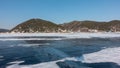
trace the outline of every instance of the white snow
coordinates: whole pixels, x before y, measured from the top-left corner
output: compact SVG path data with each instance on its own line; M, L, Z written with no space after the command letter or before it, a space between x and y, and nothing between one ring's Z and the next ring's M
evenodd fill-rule
M0 40L5 41L14 40L12 41L17 40L62 40L64 38L0 38Z
M120 37L120 33L107 33L103 32L102 34L102 32L94 33L86 33L88 32L84 33L86 32L83 32L79 33L0 33L0 37L16 37L29 36L55 36L68 37L74 37L79 38L77 37L81 38L85 38L98 37Z
M88 54L84 54L83 57L84 57L84 61L82 62L89 63L94 63L107 62L112 62L116 63L120 65L120 47L115 47L117 48L107 48L100 51Z
M70 58L65 58L60 60L48 62L41 63L32 65L18 65L23 62L20 61L19 63L17 60L17 64L15 60L15 62L16 64L11 65L6 68L59 68L59 67L56 63L61 61L61 62L66 60L77 61L82 61L80 59L78 60L77 58L73 57L68 57ZM12 61L11 63L13 63Z
M47 62L38 64L32 65L24 65L14 64L7 67L8 68L59 68L59 66L57 66L56 61L52 61L54 62Z
M8 64L19 64L25 62L23 61L16 61L7 63Z
M87 33L83 32L80 32L82 33L0 33L0 40L5 40L3 41L10 40L60 40L65 39L78 38L91 38L95 37L104 38L116 37L120 37L120 33L118 32L114 33L116 32L103 32L91 33L85 32ZM27 37L34 37L34 36L38 37L43 36L48 37L46 36L51 37L55 37L53 36L60 37L67 37L65 38L3 38L6 37L24 37L22 36Z

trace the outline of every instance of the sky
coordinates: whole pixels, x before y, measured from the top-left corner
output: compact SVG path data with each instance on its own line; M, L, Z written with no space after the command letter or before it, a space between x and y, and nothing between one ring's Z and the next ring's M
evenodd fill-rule
M69 22L75 20L81 21L86 20L103 21L120 20L120 0L0 0L0 28L12 29L12 28L21 23L27 20L34 18L38 18L54 22L54 23L59 24Z

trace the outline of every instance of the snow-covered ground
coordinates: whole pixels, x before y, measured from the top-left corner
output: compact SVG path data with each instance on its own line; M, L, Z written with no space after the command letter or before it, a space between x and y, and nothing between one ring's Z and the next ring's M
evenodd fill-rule
M100 51L88 54L84 54L83 57L84 57L84 61L82 62L90 63L94 63L107 62L113 62L118 64L119 66L120 64L120 47L115 47L117 48L107 48Z
M56 36L60 37L58 36L62 37L75 38L85 38L98 37L104 38L107 37L120 37L120 33L116 33L108 32L109 33L104 32L92 33L85 32L87 33L83 32L80 32L82 33L0 33L0 37L18 37L27 36L25 37L30 36Z

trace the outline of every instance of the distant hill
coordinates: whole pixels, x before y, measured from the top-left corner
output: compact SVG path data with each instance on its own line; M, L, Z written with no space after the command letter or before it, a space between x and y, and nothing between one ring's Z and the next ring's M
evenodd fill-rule
M66 29L70 31L76 32L79 31L87 32L91 30L105 31L110 31L115 32L116 31L120 31L120 21L118 20L115 20L107 22L103 22L89 21L74 21L67 23L61 24L61 26L62 26Z
M98 32L102 31L109 32L120 32L120 20L115 20L107 22L104 22L90 21L85 20L87 21L74 21L67 23L61 24L59 25L52 22L40 19L31 19L29 20L28 20L18 25L11 30L10 31L10 32L29 33L41 32L44 33L59 32Z
M31 19L29 20L24 22L20 24L13 28L10 32L14 32L27 33L41 32L61 32L63 30L62 26L56 24L52 22L40 19Z
M0 29L0 33L3 32L9 32L9 30L7 29Z

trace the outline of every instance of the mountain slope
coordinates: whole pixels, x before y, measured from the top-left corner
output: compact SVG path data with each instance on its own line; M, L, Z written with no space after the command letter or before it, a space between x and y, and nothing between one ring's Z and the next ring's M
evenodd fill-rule
M29 20L24 22L20 24L13 28L10 32L15 32L24 33L28 33L43 32L43 33L50 32L93 32L100 31L104 31L109 32L107 31L116 32L120 32L120 22L119 20L115 20L107 22L103 22L89 21L73 21L71 22L58 25L53 23L53 22L48 21L40 19L31 19Z
M114 21L107 22L103 22L89 21L74 21L67 23L62 24L61 26L62 26L68 30L75 32L78 31L89 31L91 29L92 30L105 31L111 31L115 32L116 31L120 31L120 21L118 20L112 20Z
M44 20L40 19L31 19L18 25L10 31L13 32L17 32L24 33L28 33L41 32L60 32L62 29L62 27L49 21Z

